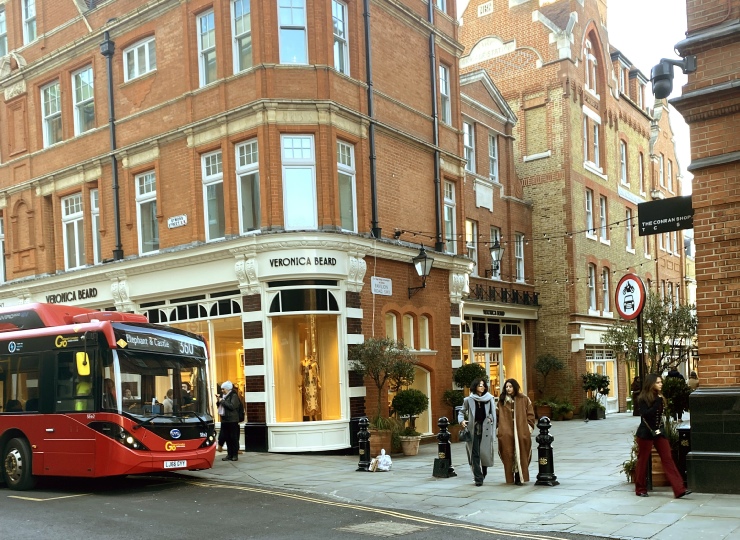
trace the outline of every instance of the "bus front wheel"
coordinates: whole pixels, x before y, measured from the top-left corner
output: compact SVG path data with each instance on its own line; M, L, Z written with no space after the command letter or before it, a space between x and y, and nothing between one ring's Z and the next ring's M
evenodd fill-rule
M15 490L27 490L33 488L35 481L32 474L31 451L28 442L24 439L18 438L14 438L9 441L5 448L3 455L3 476L6 483L9 488Z

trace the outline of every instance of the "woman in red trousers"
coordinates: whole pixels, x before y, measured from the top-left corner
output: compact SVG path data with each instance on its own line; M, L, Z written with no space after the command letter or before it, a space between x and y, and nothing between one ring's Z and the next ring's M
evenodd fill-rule
M640 497L648 497L646 481L648 460L654 445L659 455L666 475L672 487L675 498L680 498L692 492L685 489L682 477L677 469L672 457L670 445L665 435L665 428L663 422L663 416L665 404L662 394L662 378L656 374L648 374L638 398L638 405L641 417L641 421L636 433L636 439L638 446L638 460L635 475L635 487L636 495Z

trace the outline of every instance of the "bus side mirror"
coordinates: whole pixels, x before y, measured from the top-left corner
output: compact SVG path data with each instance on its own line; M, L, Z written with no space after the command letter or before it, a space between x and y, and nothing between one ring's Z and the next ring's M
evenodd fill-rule
M90 375L90 363L88 354L85 352L76 352L76 358L77 370L78 376L84 377Z

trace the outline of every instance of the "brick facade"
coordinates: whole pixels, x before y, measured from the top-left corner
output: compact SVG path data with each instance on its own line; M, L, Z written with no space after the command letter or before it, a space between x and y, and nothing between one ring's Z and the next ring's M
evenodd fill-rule
M737 188L740 169L740 144L736 135L740 122L740 96L737 91L740 44L739 35L740 0L687 0L687 38L675 45L680 56L696 55L698 69L688 75L688 82L682 89L682 95L670 101L683 115L690 128L692 161L689 170L694 174L692 200L696 249L696 293L700 387L690 397L691 421L691 451L687 457L688 488L709 493L739 493L736 480L740 474L740 437L736 428L739 418L735 405L740 399L740 341L737 330L740 323L740 311L737 300L738 281L737 231L740 226L740 199Z
M460 38L466 49L460 63L463 74L483 68L492 78L519 120L512 131L515 138L513 162L523 187L523 201L531 207L532 233L528 243L534 262L528 278L539 293L540 312L536 334L535 354L552 353L566 361L569 372L556 374L555 386L567 386L569 377L578 381L587 368L585 350L602 348L598 336L615 320L614 289L622 274L634 271L646 280L669 280L677 287L683 287L683 240L678 234L676 257L657 250L652 239L648 259L637 231L637 203L678 193L678 168L667 113L658 114L645 106L644 86L647 79L610 43L606 27L606 2L557 0L553 2L494 0L491 13L478 16L478 7L485 2L472 0L464 12ZM662 153L673 165L673 188L654 186L656 156ZM624 393L630 382L622 367L614 365L611 375L619 409L625 408ZM570 397L578 405L585 397L576 383ZM622 168L622 143L625 148L625 175ZM641 190L640 160L644 177Z

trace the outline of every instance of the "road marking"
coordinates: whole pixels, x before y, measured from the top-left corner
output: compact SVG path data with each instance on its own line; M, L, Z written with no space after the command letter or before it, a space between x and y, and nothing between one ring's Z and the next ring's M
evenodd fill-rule
M185 481L184 483L202 487L238 490L272 495L325 505L351 509L380 514L389 517L393 517L430 525L468 530L491 534L505 535L514 538L520 538L532 540L563 540L563 538L536 534L515 532L474 525L451 523L430 518L421 517L390 510L338 502L329 501L307 496L259 488L240 486L235 486L223 484L218 485L210 483L191 481Z
M44 502L63 499L86 496L91 494L87 493L85 494L81 494L62 496L46 498L38 498L10 495L6 497L23 500L34 502Z

